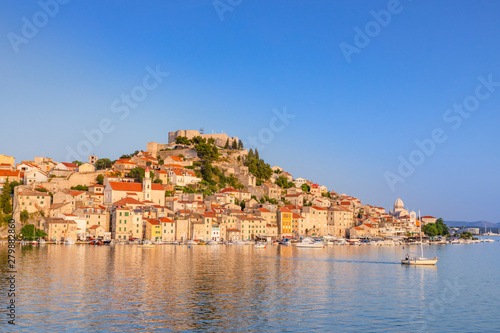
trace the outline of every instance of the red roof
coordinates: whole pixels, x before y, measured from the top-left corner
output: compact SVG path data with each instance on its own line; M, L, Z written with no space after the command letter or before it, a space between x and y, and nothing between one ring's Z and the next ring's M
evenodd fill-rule
M73 196L77 196L83 194L81 193L85 193L85 191L69 191L69 194Z
M264 208L258 208L259 211L265 213L270 212L268 209Z
M62 164L68 168L78 168L78 166L73 163L61 162Z
M110 186L111 186L112 190L116 191L137 192L141 192L142 190L142 184L140 183L115 182L114 182L109 182ZM152 190L155 190L164 191L163 187L159 184L154 182L151 186Z
M135 199L130 197L126 197L113 203L113 205L117 206L134 205L142 205L143 203Z
M176 156L168 156L175 161L182 162L183 160L183 158Z
M0 170L0 176L15 177L19 177L20 171L18 170L13 171L9 170Z
M160 218L159 221L165 223L174 223L174 221L166 217L162 217L164 218Z

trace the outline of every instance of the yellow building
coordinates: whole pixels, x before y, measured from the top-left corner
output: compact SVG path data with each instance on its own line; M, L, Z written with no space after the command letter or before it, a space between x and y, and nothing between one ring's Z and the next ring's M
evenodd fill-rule
M278 232L280 237L289 237L293 236L292 220L293 212L288 209L288 208L283 207L278 210Z
M161 241L162 239L161 229L161 225L159 221L154 219L145 219L145 226L144 224L145 230L145 239L156 242L157 241Z
M15 165L15 158L10 156L4 155L0 155L0 164L10 164L13 168Z

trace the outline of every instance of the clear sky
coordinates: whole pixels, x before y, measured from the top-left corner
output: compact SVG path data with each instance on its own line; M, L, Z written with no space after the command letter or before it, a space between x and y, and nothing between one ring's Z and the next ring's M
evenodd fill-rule
M0 2L0 91L1 129L0 154L15 156L17 162L47 155L59 161L67 159L69 149L89 149L100 157L117 158L122 154L145 148L148 141L167 142L169 130L205 128L205 133L222 132L242 138L248 148L252 137L257 137L261 157L272 165L278 164L297 177L307 178L337 191L358 197L364 202L388 208L399 195L410 209L450 220L479 220L500 221L500 134L500 61L500 1L310 1L226 0L98 1L56 0L27 1L5 0ZM90 148L84 130L94 134ZM427 144L420 149L414 140ZM290 116L282 120L284 109ZM126 102L126 95L135 98Z

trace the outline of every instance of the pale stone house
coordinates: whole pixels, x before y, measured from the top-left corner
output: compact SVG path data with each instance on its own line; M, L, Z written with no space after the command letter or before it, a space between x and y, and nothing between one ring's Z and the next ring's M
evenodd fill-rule
M328 235L340 237L348 237L350 228L355 226L355 222L353 216L353 212L347 208L340 206L333 206L328 209Z
M95 172L95 166L93 164L89 163L84 163L78 167L78 172L82 173L87 172Z

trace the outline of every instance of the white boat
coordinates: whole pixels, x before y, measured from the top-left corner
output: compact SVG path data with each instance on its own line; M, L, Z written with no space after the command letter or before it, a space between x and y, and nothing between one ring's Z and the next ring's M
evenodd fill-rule
M438 257L430 258L414 258L416 257L412 258L406 259L401 260L401 264L410 265L434 265L437 263L438 259Z
M67 237L64 243L66 245L74 245L75 243L75 241L71 238L69 237L68 239Z
M255 243L255 248L266 248L266 247L265 243L257 243L256 245Z
M38 241L38 245L45 245L46 243L47 242L43 239L41 237Z
M138 247L143 248L154 248L155 246L151 241L147 240L146 240L142 242L138 245Z
M408 255L405 259L401 260L401 264L408 265L434 265L438 262L438 257L429 258L425 258L424 255L423 251L422 232L422 223L420 219L420 213L419 211L420 229L420 242L421 256L419 257L414 257L410 258Z
M313 238L307 237L306 237L299 243L294 244L299 248L323 248L325 247L323 243L324 242L319 242L314 240Z
M197 242L193 240L190 240L185 244L190 245L198 245L198 242Z

